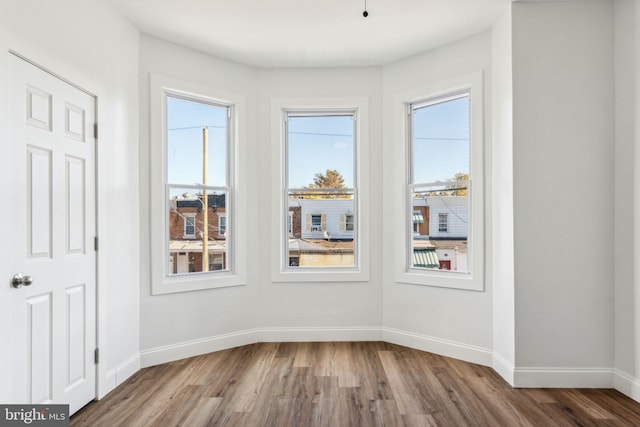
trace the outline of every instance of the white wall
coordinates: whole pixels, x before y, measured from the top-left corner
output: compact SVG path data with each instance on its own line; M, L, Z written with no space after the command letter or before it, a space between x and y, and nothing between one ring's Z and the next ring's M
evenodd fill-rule
M99 229L101 248L98 255L99 269L99 323L98 338L103 362L99 367L100 395L105 393L138 369L139 331L139 296L138 287L140 270L138 224L139 220L138 197L138 81L137 77L138 57L138 32L105 2L94 0L63 0L52 2L33 0L5 1L0 3L0 25L4 26L0 40L2 55L0 62L0 87L4 90L7 80L7 49L12 49L75 83L98 96L98 120L100 124L100 140L98 145ZM7 114L0 114L0 131L6 131ZM12 181L2 179L2 187Z
M359 338L364 334L371 339L370 327L381 328L381 306L380 253L373 254L371 281L358 283L271 283L270 262L271 244L269 226L272 222L271 171L270 163L258 160L271 158L270 123L272 97L368 96L370 100L372 138L368 143L373 154L371 170L379 170L381 134L381 70L374 68L303 70L258 70L213 57L145 35L141 38L140 71L141 123L140 180L143 195L150 184L148 154L150 145L159 142L149 140L149 74L157 74L177 80L245 95L251 107L246 116L239 117L241 129L249 135L246 150L240 153L246 160L246 175L249 191L249 271L247 286L150 296L149 247L142 244L143 271L141 281L141 342L143 365L148 365L230 346L271 339L336 339L337 330L343 330L342 339ZM149 211L149 196L142 196L141 209L143 217L155 214ZM141 229L141 240L147 243L150 231L146 224ZM381 216L372 214L374 229L380 229ZM371 238L375 247L380 247L380 236L376 232ZM380 185L381 177L375 173L371 178L373 185Z
M627 383L631 382L631 390L626 390L632 397L640 402L640 290L640 57L640 30L637 28L640 23L640 2L636 1L635 4L635 50L634 48L635 66L634 74L635 80L635 88L634 143L634 216L634 254L633 258L634 270L633 297L633 307L634 345L635 375Z
M620 0L615 2L615 95L616 99L615 110L615 174L614 178L615 188L615 237L614 260L615 306L615 367L627 376L638 377L634 356L636 344L634 323L634 231L634 189L634 154L636 107L636 88L635 62L637 57L635 40L636 36L636 0Z
M259 233L256 222L249 222L250 243L248 250L251 267L248 272L247 285L243 286L151 296L150 233L149 221L142 221L140 231L142 268L140 292L141 306L141 345L143 366L200 353L211 351L238 343L228 336L238 333L251 335L250 331L256 327L257 288L260 271L254 267L261 255L257 237ZM150 141L150 100L149 93L150 75L156 75L182 82L190 86L199 86L225 94L231 93L247 99L248 108L238 120L239 130L251 148L242 154L239 173L242 179L250 180L250 184L244 183L249 193L240 195L248 205L248 212L257 212L256 164L255 143L255 90L257 75L255 69L223 60L148 36L142 36L140 44L140 91L141 107L140 156L141 214L144 219L160 213L150 211L150 167L149 160L151 144L162 144L162 141Z
M101 395L137 369L139 349L145 365L259 340L380 338L491 365L491 353L524 384L533 384L552 369L566 373L564 386L578 383L576 376L597 381L588 372L616 368L636 383L640 364L640 275L628 265L640 265L639 184L629 182L640 164L640 149L633 150L640 134L639 37L636 27L640 14L637 1L600 2L516 2L491 30L384 67L337 69L254 69L143 35L139 42L138 32L100 0L26 0L0 3L0 47L14 49L98 95L101 132L99 148L100 295ZM243 153L248 184L247 205L255 220L249 223L251 265L246 286L151 296L149 254L149 168L149 126L149 73L245 95L250 107L241 125L247 136L248 150ZM480 70L485 72L486 278L484 293L395 283L393 268L384 261L393 259L392 197L393 155L398 143L390 122L396 94ZM369 200L371 253L369 281L342 283L272 283L270 227L273 222L272 178L271 151L271 98L347 97L369 98L370 188L383 190ZM6 99L6 54L0 60L0 99ZM5 163L0 163L0 193L6 194L11 181ZM0 138L7 140L6 104L0 102ZM0 309L0 334L8 334L11 322ZM6 390L7 375L0 375L0 390ZM551 219L548 204L538 203L544 199L556 208ZM0 366L6 366L6 352L0 352ZM0 233L8 232L7 224L0 222Z
M394 279L394 265L384 263L383 306L383 323L386 329L386 339L487 364L491 364L492 330L492 287L489 279L485 282L485 292L469 291L396 283ZM382 175L388 178L383 181L383 212L385 225L389 225L394 216L391 204L397 200L393 178L397 173L393 159L400 143L398 136L393 134L394 99L398 94L449 80L453 77L461 76L480 71L484 71L484 115L485 159L490 156L491 102L491 32L487 31L466 39L384 67L383 85L384 95L384 144L382 151L384 160ZM392 226L387 226L383 231L384 242L383 251L384 260L394 259L393 250L397 237ZM486 202L490 212L490 201L489 194L490 180L486 180ZM486 277L490 278L490 257L486 261ZM490 240L489 236L485 253L490 254Z
M492 283L493 287L493 351L494 355L493 366L509 383L513 384L513 373L515 365L515 313L514 288L513 183L513 92L512 69L512 26L511 7L509 6L494 25L492 31L492 81L493 85L492 120L493 137L492 144L492 177L493 237L492 255L493 269Z
M380 328L382 324L381 303L381 237L382 219L379 207L379 196L372 192L370 201L363 200L364 208L369 210L370 232L370 282L298 283L274 283L268 280L271 264L270 256L261 257L259 265L262 280L260 284L261 324L266 328L299 328L308 330L299 337L309 339L315 335L314 328L342 328L350 331L334 334L335 339L371 337L367 331L371 327ZM363 141L370 153L369 175L360 179L367 180L371 189L381 188L382 177L379 173L381 158L382 131L381 110L381 68L365 67L346 69L283 69L261 70L259 74L258 144L257 153L261 159L270 159L273 145L265 142L271 139L271 107L273 98L294 98L367 97L369 101L369 141ZM271 216L278 201L272 199L270 191L261 191L258 200L261 214L258 218L261 230L269 230L273 221ZM260 162L258 170L260 188L270 189L275 183L268 178L274 176L270 162ZM265 254L271 252L271 232L260 233L260 246Z
M569 369L577 377L593 379L588 370L613 366L613 319L614 153L613 2L586 1L582 2L518 2L513 4L513 125L514 129L513 158L514 188L516 371L524 370L521 383L516 372L516 385L535 385L536 370Z

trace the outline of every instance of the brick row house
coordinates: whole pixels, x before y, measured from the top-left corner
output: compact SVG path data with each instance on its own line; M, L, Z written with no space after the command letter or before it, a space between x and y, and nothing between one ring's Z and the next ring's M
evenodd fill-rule
M211 194L207 196L208 202L207 228L208 232L208 262L207 269L203 269L203 241L205 222L203 209L204 205L202 196L187 196L183 198L173 197L169 214L169 241L170 259L169 270L170 274L178 274L192 272L223 270L227 268L226 239L227 227L226 204L226 194Z

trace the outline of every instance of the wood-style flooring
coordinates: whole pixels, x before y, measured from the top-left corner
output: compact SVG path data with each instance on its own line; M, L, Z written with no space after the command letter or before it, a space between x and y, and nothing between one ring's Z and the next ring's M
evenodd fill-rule
M71 426L164 426L238 426L243 427L266 426L282 427L305 426L351 427L356 426L603 426L640 426L640 404L613 390L605 389L512 389L493 369L384 342L324 342L320 343L260 343L207 354L141 370L100 401L90 403L71 418Z

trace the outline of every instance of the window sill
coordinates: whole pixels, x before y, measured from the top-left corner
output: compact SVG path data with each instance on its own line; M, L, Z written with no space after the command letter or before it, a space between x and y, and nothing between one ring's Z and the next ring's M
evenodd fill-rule
M474 291L484 291L484 280L473 277L470 273L447 271L425 271L417 269L410 269L409 271L397 274L395 280L396 283L454 289Z
M163 282L152 287L152 295L158 295L201 290L222 288L240 286L246 285L246 280L231 272L226 272L222 273L194 273L193 275L165 276Z
M369 281L369 274L359 269L351 268L338 269L336 268L318 268L302 267L300 270L292 268L276 272L272 274L272 282L294 283L298 283L337 282L365 282Z

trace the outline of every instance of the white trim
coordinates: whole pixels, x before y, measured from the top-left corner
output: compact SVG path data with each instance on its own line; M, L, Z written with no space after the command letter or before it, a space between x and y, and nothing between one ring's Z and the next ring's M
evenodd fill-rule
M273 203L271 229L272 252L271 259L271 278L273 282L365 282L369 280L369 208L369 139L369 97L340 97L334 98L312 97L310 98L273 98L271 102L271 133L272 199L278 202ZM356 201L357 227L355 238L357 243L356 267L292 269L285 267L288 263L286 239L288 202L285 196L286 180L285 160L286 146L284 135L285 128L283 111L306 110L316 112L326 110L355 111L356 120L355 153L355 181L358 185Z
M516 367L514 371L514 387L531 388L609 388L613 387L613 376L614 370L611 368L583 368L561 367L524 367L520 368Z
M515 369L513 364L508 361L501 355L494 351L493 354L493 359L492 368L508 383L512 386L514 385L514 375Z
M104 381L105 387L102 389L97 397L98 400L103 398L110 392L120 385L141 369L141 362L140 353L136 353L130 357L116 367L106 372Z
M244 285L247 283L248 260L247 201L246 156L239 155L246 152L246 126L238 126L244 114L248 112L245 96L229 92L216 88L202 86L192 83L152 74L150 78L150 141L163 141L163 144L149 143L150 173L150 212L166 213L165 196L166 173L164 162L166 148L164 122L166 93L188 97L230 106L234 119L230 124L229 160L230 188L228 201L229 207L227 229L232 240L228 241L228 270L208 273L174 276L166 275L165 251L167 239L166 215L159 214L151 215L150 222L150 261L151 293L154 295Z
M391 223L396 237L393 242L394 254L393 265L395 282L399 283L479 291L485 291L485 241L484 168L484 111L483 74L481 70L473 73L456 77L442 82L396 94L393 99L393 137L403 141L402 149L394 150L392 161L393 170L405 172L391 178L393 182L393 192L391 200L391 207L393 214ZM411 225L407 219L411 218L413 209L408 202L409 164L410 147L407 115L411 104L426 99L434 99L465 90L470 94L470 133L471 141L470 152L471 199L469 203L471 223L468 232L468 240L470 245L469 260L470 273L409 268L410 245L408 239L414 234L410 232Z
M296 327L278 327L270 328L260 329L260 342L304 342L351 341L381 341L382 337L382 331L380 327L312 327L308 328Z
M389 328L382 328L382 337L383 341L416 349L481 365L491 367L493 360L493 354L491 349L475 346L453 341L406 331Z
M235 332L199 339L163 346L153 348L141 351L141 367L144 368L174 361L182 359L240 346L252 344L258 342L258 329L250 329L248 330Z
M639 402L640 402L640 379L632 376L622 371L615 369L613 373L614 388L629 397Z

